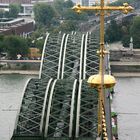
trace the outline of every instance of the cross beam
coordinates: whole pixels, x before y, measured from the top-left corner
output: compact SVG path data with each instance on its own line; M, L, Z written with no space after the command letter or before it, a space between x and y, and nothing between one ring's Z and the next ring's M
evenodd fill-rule
M115 6L92 6L86 7L88 6L83 6L79 5L79 4L73 7L72 9L79 13L83 10L94 10L107 11L116 10L117 11L121 11L125 14L126 14L133 10L133 8L132 7L127 4L129 3L124 3L123 6L117 6L119 7Z
M112 11L110 10L117 11L122 11L125 15L133 10L133 7L129 6L128 3L124 3L123 6L105 6L104 1L105 0L100 0L100 6L92 6L88 7L79 5L79 4L73 7L72 9L76 11L77 13L81 13L81 11L93 11L95 10L100 11L100 51L99 49L98 53L100 57L99 70L99 74L97 75L93 75L89 77L88 82L90 85L97 88L99 92L99 101L98 118L98 134L99 136L104 129L105 129L106 131L106 127L104 128L103 123L103 121L105 125L105 114L103 113L104 103L104 88L109 87L113 87L115 84L116 83L115 78L110 75L104 75L104 57L107 52L104 47L104 21L105 11ZM105 130L104 132L105 136L104 138L107 140L108 140L107 134Z

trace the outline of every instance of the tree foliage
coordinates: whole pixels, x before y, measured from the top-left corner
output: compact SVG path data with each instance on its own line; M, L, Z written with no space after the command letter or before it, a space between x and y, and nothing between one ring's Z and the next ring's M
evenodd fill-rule
M74 5L74 3L70 0L65 1L63 0L55 0L54 3L54 7L57 13L61 18L61 19L68 20L86 20L88 15L86 12L83 12L80 14L77 13L71 9Z
M55 13L52 7L49 5L45 3L37 3L37 5L36 3L34 7L33 10L34 8L35 21L39 24L41 24L45 26L49 27L53 18L55 15Z
M9 7L9 15L8 16L13 18L17 18L18 15L20 11L21 6L18 4L10 4Z
M4 50L4 36L2 35L0 35L0 55Z
M2 9L0 9L0 18L17 18L19 13L21 10L21 5L17 4L10 4L9 7L9 11L5 11Z
M128 1L124 0L118 0L114 2L109 5L113 5L117 6L124 5L122 4L127 2L128 3L136 2L140 0L126 0Z
M119 41L121 39L122 35L121 27L117 24L115 20L112 20L110 25L108 27L106 31L106 41L109 42Z
M130 35L124 35L121 41L122 41L123 46L125 47L129 47L130 39Z
M79 14L74 11L71 9L67 9L64 13L63 17L64 15L64 19L69 20L87 20L87 18L88 14L85 12L83 12Z
M0 18L3 18L5 13L3 9L0 9Z
M77 29L76 22L72 21L68 20L70 21L65 21L60 25L59 30L65 32L69 32L78 30Z
M133 21L133 23L130 29L130 34L133 38L134 47L136 48L140 48L140 16L136 17L135 17Z
M58 16L63 17L64 11L65 13L67 9L72 9L70 8L74 6L74 5L72 1L70 0L65 1L63 0L54 0L54 6L53 4L55 11L56 9L56 12Z
M3 41L3 50L8 53L8 56L13 59L16 59L17 55L17 54L21 54L22 56L26 56L28 54L28 50L27 41L25 39L18 36L6 36Z

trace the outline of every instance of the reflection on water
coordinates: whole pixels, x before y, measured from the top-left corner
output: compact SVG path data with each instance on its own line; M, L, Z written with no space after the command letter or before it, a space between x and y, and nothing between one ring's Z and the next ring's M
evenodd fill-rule
M13 132L14 125L16 117L17 112L17 108L19 107L21 100L21 96L22 98L23 91L25 84L28 79L33 77L34 76L17 75L0 75L0 140L9 140Z
M118 79L117 80L117 84L115 88L116 93L113 102L113 108L119 113L118 117L119 135L119 139L122 140L139 140L140 126L140 98L140 94L139 89L140 79L138 78L120 78ZM9 140L13 132L14 125L18 106L19 106L25 84L28 79L33 77L34 76L16 75L0 75L0 140Z

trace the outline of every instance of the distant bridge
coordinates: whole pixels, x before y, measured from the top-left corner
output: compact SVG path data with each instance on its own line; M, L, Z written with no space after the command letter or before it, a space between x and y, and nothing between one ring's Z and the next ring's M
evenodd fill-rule
M96 140L97 136L98 116L98 94L96 90L89 87L86 80L89 76L98 72L99 64L99 58L96 53L96 52L99 47L99 42L98 33L94 31L94 34L89 33L83 34L79 33L65 34L60 33L56 35L54 34L47 34L44 45L40 71L39 79L30 79L27 83L25 87L23 98L19 110L13 135L11 139L14 140L65 140Z

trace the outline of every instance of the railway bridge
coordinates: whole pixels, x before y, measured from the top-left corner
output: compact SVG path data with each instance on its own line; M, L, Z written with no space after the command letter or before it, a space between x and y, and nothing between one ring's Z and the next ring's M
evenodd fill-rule
M84 34L75 32L68 34L58 33L60 34L47 34L45 39L43 52L42 57L40 70L40 74L38 79L30 79L26 84L23 96L17 117L14 132L11 140L79 140L97 140L98 131L98 93L96 89L89 87L87 83L87 79L90 75L98 73L99 67L99 58L96 53L99 48L99 39L98 30L93 33L84 33Z

